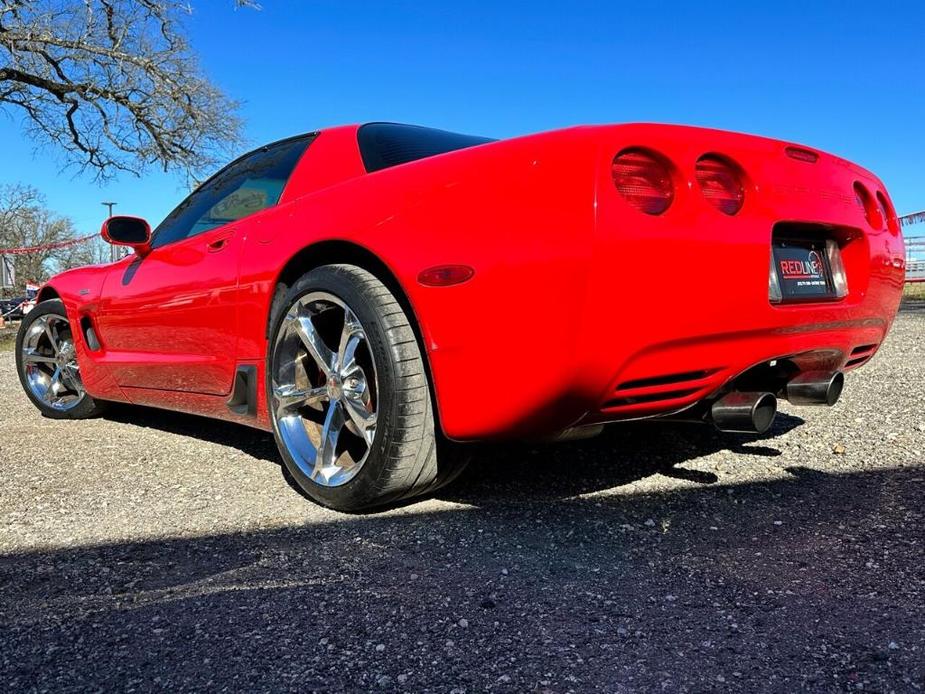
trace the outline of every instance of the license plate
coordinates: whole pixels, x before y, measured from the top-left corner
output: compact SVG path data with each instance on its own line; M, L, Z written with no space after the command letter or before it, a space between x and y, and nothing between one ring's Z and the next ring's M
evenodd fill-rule
M783 301L793 301L815 299L837 298L837 294L828 260L824 241L780 240L774 242L772 248L774 261Z

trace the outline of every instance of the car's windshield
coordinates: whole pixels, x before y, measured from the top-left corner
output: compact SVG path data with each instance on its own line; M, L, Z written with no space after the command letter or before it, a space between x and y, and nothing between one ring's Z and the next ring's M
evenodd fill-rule
M206 182L178 206L154 231L154 247L159 247L180 239L188 238L242 218L276 204L298 160L312 139L313 135L304 135L269 145L238 159Z

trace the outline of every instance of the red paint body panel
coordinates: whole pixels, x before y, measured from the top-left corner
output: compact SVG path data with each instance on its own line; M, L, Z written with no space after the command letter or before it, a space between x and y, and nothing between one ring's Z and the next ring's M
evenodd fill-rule
M238 326L238 264L249 224L245 220L153 250L143 258L131 256L120 261L106 276L96 319L106 351L105 360L114 379L120 386L219 395L229 395L236 362Z
M87 389L95 397L177 409L269 428L263 388L256 419L232 415L225 405L236 364L257 363L262 382L270 305L279 277L292 257L321 242L348 243L373 255L386 267L413 311L428 358L442 428L449 437L462 440L544 435L573 425L670 414L710 396L747 368L771 359L791 358L802 368L853 368L872 356L887 333L898 306L903 279L903 243L899 232L872 228L854 199L854 182L887 194L881 181L862 168L821 152L815 164L787 157L786 143L752 136L680 126L628 125L574 128L488 144L365 174L353 125L321 132L300 160L277 205L214 231L115 264L63 273L45 288L61 294L73 322L86 316L98 326L103 349L93 352L80 340L78 354ZM780 306L768 302L768 274L773 226L783 222L805 223L828 229L841 242L850 293L839 301ZM627 205L610 178L613 155L627 147L646 147L666 157L674 165L675 199L665 214L651 217ZM735 217L722 214L703 199L693 173L697 158L712 151L734 160L747 176L745 204ZM472 280L448 287L424 287L416 281L421 270L443 264L467 265L476 271ZM209 245L227 236L218 252Z

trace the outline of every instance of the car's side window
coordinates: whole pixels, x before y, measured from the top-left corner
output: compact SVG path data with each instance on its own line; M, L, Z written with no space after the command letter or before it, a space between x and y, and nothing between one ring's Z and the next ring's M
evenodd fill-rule
M203 233L244 217L276 204L296 164L314 136L306 135L271 145L241 157L201 185L161 222L154 231L152 246L156 248Z

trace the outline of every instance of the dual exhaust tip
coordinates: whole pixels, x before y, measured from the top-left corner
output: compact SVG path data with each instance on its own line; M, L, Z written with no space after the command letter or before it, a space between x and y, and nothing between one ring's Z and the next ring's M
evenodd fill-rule
M732 391L713 403L710 410L710 419L720 431L732 433L764 433L771 427L777 412L777 397L771 392L750 392ZM842 372L811 371L799 374L786 384L781 395L794 405L821 405L832 406L838 401L844 386L844 376Z
M711 405L710 416L713 423L720 431L731 433L764 433L771 427L777 412L777 398L770 392L744 392L734 391L727 394Z

